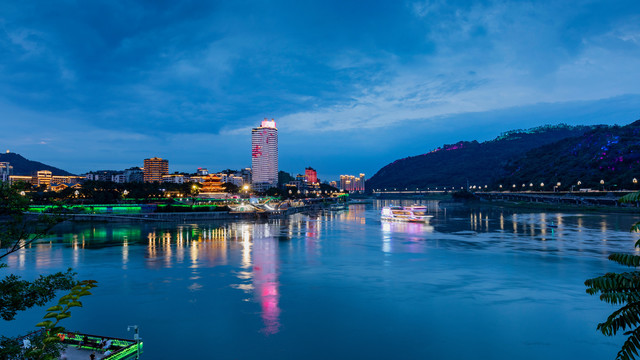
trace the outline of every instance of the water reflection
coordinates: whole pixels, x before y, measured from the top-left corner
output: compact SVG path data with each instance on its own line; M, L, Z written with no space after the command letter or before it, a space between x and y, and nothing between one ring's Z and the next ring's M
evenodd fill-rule
M280 325L278 266L279 259L277 235L282 231L282 224L286 226L286 232L294 233L296 227L301 230L300 221L289 221L284 224L278 222L266 223L240 223L201 225L179 225L175 228L164 229L160 228L151 230L147 236L147 244L146 263L149 268L169 268L186 260L191 271L189 291L199 291L204 286L200 283L203 268L209 268L228 264L233 253L240 252L240 268L235 274L240 283L231 286L247 293L252 293L254 301L260 304L264 327L261 331L265 334L274 334L279 331ZM318 237L317 224L307 220L307 237Z
M61 228L53 238L7 257L8 266L18 269L41 269L70 263L75 267L93 263L95 253L113 255L97 262L130 272L150 277L148 281L172 282L190 297L183 301L207 300L212 291L230 292L234 303L253 307L249 312L260 324L255 328L265 334L282 336L282 281L293 277L292 272L314 269L303 273L329 274L341 280L349 273L361 271L353 260L366 259L367 266L361 273L373 273L382 266L386 272L379 278L387 280L386 274L393 274L410 262L401 254L411 253L410 259L427 259L435 262L448 257L442 250L483 251L487 256L503 251L549 256L591 256L604 259L613 251L631 251L638 236L628 234L623 217L543 212L528 212L497 208L473 208L410 200L406 201L380 201L367 205L351 205L347 210L316 213L263 223L236 222L232 223L172 224L77 224ZM389 205L411 205L417 202L426 206L433 217L430 224L379 221L379 208ZM459 267L446 263L435 274L443 279ZM287 283L287 295L293 286Z

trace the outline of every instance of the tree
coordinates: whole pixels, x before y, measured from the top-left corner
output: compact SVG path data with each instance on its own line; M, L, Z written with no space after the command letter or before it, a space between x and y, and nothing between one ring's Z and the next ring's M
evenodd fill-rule
M222 184L223 189L225 189L225 192L233 194L237 194L241 188L236 185L232 183L227 182Z
M624 335L629 336L615 358L622 360L635 359L640 349L640 271L636 270L631 272L617 273L608 273L602 276L584 281L589 295L600 293L600 300L613 305L623 305L612 313L605 322L598 324L597 329L607 336L614 336L620 331L624 331ZM609 259L622 265L635 268L640 267L640 256L629 254L610 254ZM622 202L640 202L640 191L625 196L619 200ZM631 232L640 232L640 221L632 226ZM640 239L635 244L635 248L640 248Z
M79 293L95 286L93 282L86 282L78 283L75 279L75 273L69 270L48 275L42 275L33 281L27 281L14 274L9 274L0 279L0 315L4 321L9 321L14 319L17 313L35 306L42 306L55 297L56 292L60 290L71 290L70 296L76 301ZM62 218L57 216L33 215L27 214L29 199L18 191L18 187L12 187L5 183L0 183L0 250L0 260L11 254L24 248L46 235ZM56 318L56 327L42 333L46 335L34 338L34 349L40 349L32 354L25 354L24 357L30 359L42 359L55 358L59 351L58 347L54 345L51 336L60 331L61 327L57 327L57 321L69 316L68 309L62 308L61 318ZM19 353L12 353L17 347L10 345L18 340L2 336L0 340L2 358L16 357ZM0 263L0 269L8 269L6 264ZM45 326L40 323L36 326Z

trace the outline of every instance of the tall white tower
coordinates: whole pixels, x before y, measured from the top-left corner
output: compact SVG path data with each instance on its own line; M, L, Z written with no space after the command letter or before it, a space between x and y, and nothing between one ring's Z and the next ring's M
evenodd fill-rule
M262 122L260 127L252 128L252 182L254 190L263 191L271 187L276 187L278 180L278 135L275 120L269 120L265 118Z

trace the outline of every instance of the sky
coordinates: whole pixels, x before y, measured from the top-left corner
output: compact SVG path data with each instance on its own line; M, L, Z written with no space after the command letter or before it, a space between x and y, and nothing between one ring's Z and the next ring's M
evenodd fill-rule
M365 173L367 178L395 159L426 153L439 146L463 140L487 141L506 131L549 124L627 124L640 118L640 1L618 1L344 1L135 1L25 1L0 2L0 146L29 158L76 173L141 166L144 158L159 156L169 160L170 173L205 167L212 171L249 167L251 163L250 132L265 118L275 118L279 132L279 168L295 175L311 165L322 180L334 180L341 174Z

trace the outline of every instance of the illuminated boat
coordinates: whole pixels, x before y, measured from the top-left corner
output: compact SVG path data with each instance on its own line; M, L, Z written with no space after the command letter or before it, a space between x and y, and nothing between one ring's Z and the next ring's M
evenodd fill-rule
M427 214L427 208L424 206L415 205L407 207L395 206L383 207L381 214L381 220L392 221L417 222L422 223L428 223L433 216Z

